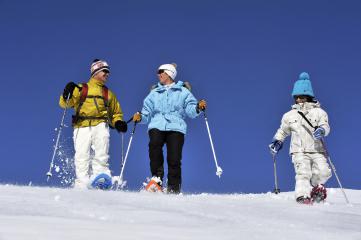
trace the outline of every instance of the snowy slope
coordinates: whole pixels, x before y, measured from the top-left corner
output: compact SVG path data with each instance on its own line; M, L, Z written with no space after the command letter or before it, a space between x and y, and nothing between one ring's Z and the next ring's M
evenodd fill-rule
M142 192L117 192L85 191L64 189L0 185L0 240L35 239L51 239L55 240L86 239L204 239L272 239L303 240L308 239L327 240L340 239L344 240L361 239L361 190L346 190L352 205L346 205L341 192L337 189L330 189L328 203L309 206L304 206L295 203L292 192L275 195L270 193L262 194L204 194L175 196Z

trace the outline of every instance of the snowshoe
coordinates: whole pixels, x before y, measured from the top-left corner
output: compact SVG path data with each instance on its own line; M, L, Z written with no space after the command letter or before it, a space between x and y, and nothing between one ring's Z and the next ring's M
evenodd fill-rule
M108 174L102 173L98 175L91 178L90 183L90 184L89 188L94 189L108 190L109 189L112 187L112 178Z
M327 191L323 184L320 184L314 187L313 188L311 192L311 200L318 203L322 202L326 199L327 195Z
M151 178L148 182L149 183L144 183L145 186L145 190L149 192L162 192L162 182L160 178L155 176Z
M311 199L312 198L301 196L296 199L297 203L302 204L308 205L312 205L313 203Z

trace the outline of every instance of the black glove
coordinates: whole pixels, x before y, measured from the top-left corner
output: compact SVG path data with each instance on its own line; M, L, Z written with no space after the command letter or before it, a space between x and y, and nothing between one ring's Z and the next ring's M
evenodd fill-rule
M127 130L127 123L124 121L118 120L120 121L116 121L115 124L115 126L114 126L117 131L120 132L124 132L124 134Z
M68 95L70 100L71 96L72 97L74 89L76 88L74 87L79 87L73 82L69 82L65 87L63 93L63 99L66 100L68 99Z

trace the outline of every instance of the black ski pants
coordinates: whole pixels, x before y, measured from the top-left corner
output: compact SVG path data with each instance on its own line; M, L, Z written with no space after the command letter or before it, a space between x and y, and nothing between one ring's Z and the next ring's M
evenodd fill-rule
M182 150L184 142L184 134L180 132L174 131L161 131L157 129L152 129L148 132L150 140L149 145L149 151L150 165L152 176L160 177L163 182L164 170L163 163L164 165L163 147L166 143L167 151L168 177L168 192L179 193L181 186L181 168Z

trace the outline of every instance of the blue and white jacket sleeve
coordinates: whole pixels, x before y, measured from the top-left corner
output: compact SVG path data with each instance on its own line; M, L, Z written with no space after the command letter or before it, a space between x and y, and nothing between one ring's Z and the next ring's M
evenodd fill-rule
M187 116L190 118L194 118L198 116L199 114L196 110L198 102L191 92L187 89L186 92L186 96L184 104L184 108Z
M142 116L141 121L140 123L145 124L149 123L149 121L153 112L154 106L153 100L152 97L152 93L151 93L144 99L143 106L141 113Z

